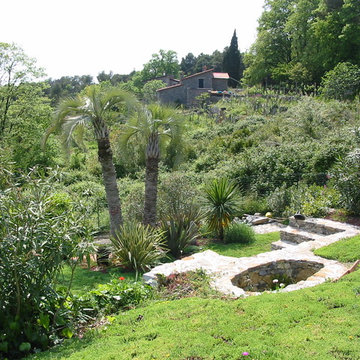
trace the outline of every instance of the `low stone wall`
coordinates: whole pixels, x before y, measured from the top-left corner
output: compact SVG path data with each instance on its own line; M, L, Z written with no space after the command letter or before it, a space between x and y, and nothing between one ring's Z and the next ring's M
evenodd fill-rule
M247 291L256 292L260 292L268 290L275 290L282 282L284 287L290 284L294 284L300 281L305 280L316 273L325 266L317 262L301 260L279 260L279 261L267 263L247 270L237 275L231 280L233 285L237 286Z
M209 250L169 263L158 266L154 268L149 272L143 275L144 280L153 286L157 286L157 274L161 274L167 276L173 273L181 273L201 269L212 277L212 286L219 291L225 294L235 297L243 297L262 293L257 291L250 292L240 287L238 283L234 286L234 279L247 272L251 269L255 269L261 269L265 277L268 271L270 280L279 269L279 266L285 268L293 266L297 269L297 275L289 274L295 277L296 283L288 285L277 291L282 292L287 292L315 286L329 280L337 279L347 271L347 266L336 261L325 259L314 255L312 251L340 240L360 234L360 228L355 226L322 219L312 219L312 222L318 225L332 228L340 230L330 235L324 236L318 235L315 241L305 241L299 244L294 243L290 244L283 243L278 250L263 253L250 257L237 258L219 255L213 251ZM260 277L260 270L257 275Z
M324 219L307 218L306 220L296 220L293 216L292 218L291 216L289 225L293 227L313 233L328 236L326 235L331 235L340 232L344 231L344 229L337 227L335 227L331 224L334 222Z

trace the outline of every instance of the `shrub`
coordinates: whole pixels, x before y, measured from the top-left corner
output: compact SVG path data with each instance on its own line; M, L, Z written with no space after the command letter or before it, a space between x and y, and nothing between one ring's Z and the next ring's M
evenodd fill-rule
M139 272L142 272L149 270L154 264L158 263L160 259L165 254L163 232L149 226L145 226L139 223L131 222L129 223L125 223L115 237L111 238L114 248L114 259L122 264L127 269L136 271L136 275L137 277Z
M229 225L232 220L239 212L239 204L240 196L238 188L236 184L231 182L225 178L220 179L216 179L205 187L205 196L206 216L208 221L209 229L217 232L220 240L224 240L224 229Z
M339 192L335 189L330 187L313 185L309 186L301 182L298 186L294 186L288 190L290 194L290 204L284 211L285 216L292 215L297 212L300 212L307 216L322 217L328 214L330 208L339 206L340 196Z
M157 205L159 218L164 218L176 216L179 213L192 213L194 208L194 203L199 196L199 192L196 188L196 185L192 177L182 172L178 171L179 172L173 172L162 177L159 186L158 199L158 203Z
M336 65L334 69L326 73L322 80L322 86L321 91L325 98L329 98L341 100L353 100L360 91L360 67L347 62L343 62Z
M193 206L193 208L186 211L181 212L169 217L162 221L161 227L164 232L165 240L167 246L174 257L177 258L181 256L185 248L194 241L197 237L199 232L198 228L198 224L202 216L199 209Z
M266 199L264 198L259 197L253 194L245 197L241 200L241 213L244 214L266 213L269 209Z
M273 212L275 216L282 216L285 210L285 209L289 207L291 202L291 194L289 189L284 186L280 187L282 188L276 188L274 192L269 196L267 200L269 208Z
M0 303L0 357L16 358L24 355L33 349L46 348L58 336L70 336L71 330L71 318L67 317L66 294L55 291L55 279L66 259L70 262L72 258L84 253L86 247L82 241L89 238L84 213L74 208L74 204L69 204L60 212L53 215L53 197L51 192L54 185L54 178L41 178L39 173L33 172L27 176L20 176L21 188L15 183L0 193L0 285L1 290Z
M142 302L153 297L153 291L151 287L141 282L128 281L122 277L113 280L109 283L105 284L99 284L96 289L91 291L83 297L83 300L90 302L92 307L99 313L103 315L115 313L120 310L133 308Z
M245 244L250 243L255 241L255 233L252 227L246 224L238 223L232 223L230 226L225 229L224 240L225 243L241 243Z
M341 196L340 201L341 203L346 209L355 214L359 214L360 212L360 149L355 149L346 156L338 161L334 167L332 171L332 179L331 181L335 188L339 191Z

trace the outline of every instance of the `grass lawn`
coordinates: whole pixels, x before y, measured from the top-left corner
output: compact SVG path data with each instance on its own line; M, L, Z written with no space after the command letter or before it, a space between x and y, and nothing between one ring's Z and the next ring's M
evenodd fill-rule
M268 359L301 360L309 358L318 360L333 359L360 360L360 272L358 271L345 277L337 283L326 283L319 286L289 293L268 294L230 301L215 299L188 298L179 300L158 302L146 307L133 310L116 315L112 324L87 333L83 339L69 340L63 345L41 354L33 355L31 359L51 360L56 359L78 360L83 359L98 359L102 360L119 359L123 360L138 359L182 359L202 360L219 359L229 360L246 359ZM250 356L243 356L242 352L248 352Z
M82 339L71 339L49 351L31 356L30 360L74 360L87 359L114 360L147 359L202 360L222 359L227 360L254 359L259 360L301 360L311 358L318 360L336 359L360 360L360 269L335 283L330 282L311 288L288 293L265 293L260 296L234 300L190 298L168 301L155 301L146 306L112 316L110 324L88 331ZM270 243L278 239L279 233L257 235L254 243L249 245L235 244L208 244L207 247L224 255L235 256L249 256L270 250ZM84 278L76 282L79 292L88 278L93 284L103 282L102 276L111 274L97 274L100 277L84 275L87 270L79 269L76 275Z
M75 270L72 286L72 292L75 294L80 295L89 291L95 288L99 284L104 284L109 282L112 278L117 277L125 277L126 279L133 280L136 278L134 273L125 272L119 268L109 268L106 272L98 271L93 271L89 269L77 267ZM68 286L71 276L71 270L69 266L65 266L62 272L59 277L59 283L64 286Z
M360 259L360 235L354 237L338 241L325 247L315 250L314 254L322 257L330 259L337 260L341 262L353 262Z
M271 250L271 243L280 239L280 232L272 232L274 233L260 234L256 234L254 242L249 244L235 243L230 244L214 243L209 243L203 246L204 251L209 249L214 251L221 255L227 256L240 257L246 257L256 255L260 253L266 252Z

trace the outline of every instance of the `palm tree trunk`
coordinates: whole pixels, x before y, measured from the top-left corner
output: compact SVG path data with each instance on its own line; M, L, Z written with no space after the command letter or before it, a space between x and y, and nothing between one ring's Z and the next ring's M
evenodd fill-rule
M159 140L157 133L152 133L149 138L147 147L146 152L146 167L145 190L145 200L144 205L143 224L147 225L156 226L157 199L158 172L159 161L160 157Z
M102 168L102 172L106 195L107 200L110 219L110 235L114 237L116 232L119 231L120 227L123 223L119 193L116 180L116 175L115 168L113 162L113 157L108 136L104 138L97 139L98 147L98 158Z

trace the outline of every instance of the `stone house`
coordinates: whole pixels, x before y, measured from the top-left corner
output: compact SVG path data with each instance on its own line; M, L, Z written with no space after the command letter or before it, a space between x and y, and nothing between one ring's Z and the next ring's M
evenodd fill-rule
M158 100L164 104L182 104L188 106L194 105L196 97L203 93L208 93L213 97L221 95L229 95L227 91L228 87L229 74L225 73L214 72L212 68L183 78L178 82L180 83L174 85L165 87L158 90L157 91Z

